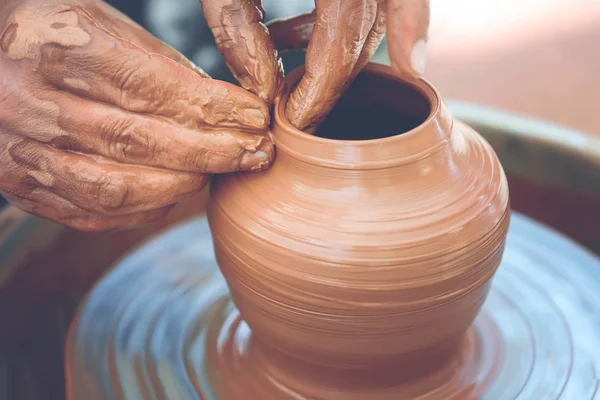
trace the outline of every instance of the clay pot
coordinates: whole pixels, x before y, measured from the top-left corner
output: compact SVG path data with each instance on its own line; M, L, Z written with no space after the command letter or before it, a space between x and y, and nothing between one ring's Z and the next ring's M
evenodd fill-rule
M493 150L475 131L453 119L435 89L425 81L408 83L394 76L388 67L370 63L313 137L294 128L284 116L289 89L278 99L275 107L272 134L278 154L274 165L264 173L238 173L215 178L208 213L218 263L228 283L237 307L259 342L298 359L328 367L362 370L445 358L459 343L487 296L490 281L501 260L509 219L509 199L505 175ZM294 85L304 73L300 68L287 77L288 88Z

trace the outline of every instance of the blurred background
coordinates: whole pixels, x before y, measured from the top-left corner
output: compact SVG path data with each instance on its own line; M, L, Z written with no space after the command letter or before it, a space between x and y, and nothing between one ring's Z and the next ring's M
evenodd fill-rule
M454 115L475 127L494 147L508 176L513 209L538 220L600 254L600 63L600 0L431 0L432 15L426 76L447 100ZM64 386L62 363L63 347L69 322L86 292L116 260L148 238L176 223L203 213L207 195L206 191L180 205L164 222L124 232L93 234L76 232L33 217L7 205L0 213L0 400L43 399L64 399ZM160 38L178 49L217 79L233 80L215 47L213 38L204 21L198 0L108 0ZM263 0L268 20L291 16L313 9L311 0ZM303 53L291 53L284 57L286 71L303 62ZM375 62L388 62L385 44L375 56Z

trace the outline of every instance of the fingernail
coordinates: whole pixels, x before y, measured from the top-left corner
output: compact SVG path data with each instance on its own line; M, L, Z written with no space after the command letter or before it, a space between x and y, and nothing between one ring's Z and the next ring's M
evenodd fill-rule
M254 108L248 107L242 110L241 114L246 120L248 126L254 127L258 129L265 130L269 127L269 116L268 111L265 104L265 109L259 108Z
M264 169L269 164L270 160L268 154L264 151L260 150L255 152L251 152L247 151L242 157L240 165L240 169L254 171Z
M424 74L425 70L426 56L426 44L425 40L420 40L415 43L412 50L410 60L411 64L411 68L420 76Z

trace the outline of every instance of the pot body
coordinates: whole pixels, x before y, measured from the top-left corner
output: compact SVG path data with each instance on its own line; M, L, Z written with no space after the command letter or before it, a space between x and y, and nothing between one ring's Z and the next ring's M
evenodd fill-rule
M217 260L241 314L259 341L305 361L335 368L368 369L439 358L456 347L486 298L490 281L501 260L509 219L509 199L505 175L492 148L472 129L452 119L436 91L425 81L409 84L394 76L388 67L370 64L357 80L356 104L381 104L423 119L419 125L407 132L376 140L334 140L311 136L293 128L285 117L286 91L275 106L272 134L277 150L277 159L270 169L261 173L238 173L214 178L208 211ZM302 71L294 71L288 78L289 87L300 78ZM373 130L378 130L378 121L371 121Z

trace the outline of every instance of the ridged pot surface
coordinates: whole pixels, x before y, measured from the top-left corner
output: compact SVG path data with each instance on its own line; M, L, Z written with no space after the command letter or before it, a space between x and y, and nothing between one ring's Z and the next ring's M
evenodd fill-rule
M509 219L509 199L505 175L492 148L473 130L453 119L437 93L425 80L409 84L394 76L388 67L370 63L322 127L329 138L308 135L295 129L284 116L288 90L276 102L272 132L278 155L273 166L263 173L238 173L214 178L208 212L218 264L230 287L236 305L258 339L296 358L331 367L366 369L437 358L454 348L477 314L487 294L489 283L501 260ZM303 72L299 69L288 76L288 87L292 87Z

